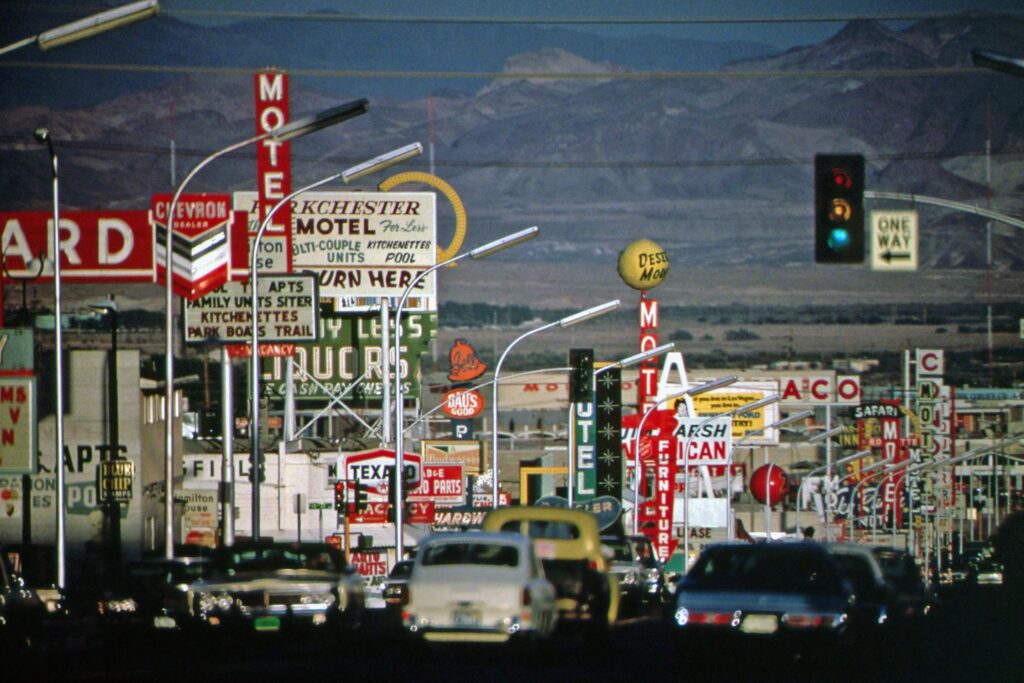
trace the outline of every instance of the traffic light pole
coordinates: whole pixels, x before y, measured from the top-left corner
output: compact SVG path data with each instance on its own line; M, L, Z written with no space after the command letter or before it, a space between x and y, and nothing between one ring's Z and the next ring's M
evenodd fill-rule
M933 205L948 208L989 218L1020 229L1024 229L1024 220L1000 213L974 205L934 197L901 193L870 191L864 190L863 195L865 199L883 199Z

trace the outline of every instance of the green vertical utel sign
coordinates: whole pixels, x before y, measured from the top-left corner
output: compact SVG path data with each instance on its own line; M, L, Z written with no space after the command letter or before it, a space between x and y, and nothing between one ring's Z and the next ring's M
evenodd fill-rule
M569 453L572 458L575 471L575 481L570 483L574 488L574 500L583 501L590 500L596 496L597 475L595 454L596 450L597 426L594 398L593 365L593 349L570 349L569 359L570 371L570 426L569 433L573 441L569 444Z

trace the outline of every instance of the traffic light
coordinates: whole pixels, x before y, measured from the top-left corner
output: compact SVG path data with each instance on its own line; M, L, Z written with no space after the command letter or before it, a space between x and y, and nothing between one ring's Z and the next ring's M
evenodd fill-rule
M388 522L395 522L397 506L396 467L390 467L387 472L388 486L388 501L387 518Z
M341 514L345 512L346 508L346 498L347 482L340 480L335 483L334 492L334 509Z
M258 477L257 482L261 484L265 481L266 477L265 470L265 458L261 456L258 468L253 465L254 457L251 453L248 460L249 462L249 469L246 475L248 479L251 483L254 479L254 477Z
M366 486L357 479L353 484L353 512L357 515L365 513L368 505L367 492Z
M570 377L569 388L570 402L577 403L589 403L594 401L594 372L593 363L594 355L592 349L570 349L569 353Z
M863 201L864 183L864 157L860 155L819 154L815 156L814 180L815 194L815 262L826 264L863 263L865 246Z

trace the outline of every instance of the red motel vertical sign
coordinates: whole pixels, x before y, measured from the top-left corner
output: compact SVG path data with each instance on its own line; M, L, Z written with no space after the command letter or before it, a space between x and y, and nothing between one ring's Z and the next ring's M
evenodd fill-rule
M258 203L258 228L274 206L291 193L290 143L276 141L268 137L257 145ZM287 76L284 72L269 70L256 73L254 77L257 135L267 133L289 122L289 100ZM291 241L291 207L286 204L277 211L267 227L266 234L283 236L286 243L287 272L291 272L292 266Z

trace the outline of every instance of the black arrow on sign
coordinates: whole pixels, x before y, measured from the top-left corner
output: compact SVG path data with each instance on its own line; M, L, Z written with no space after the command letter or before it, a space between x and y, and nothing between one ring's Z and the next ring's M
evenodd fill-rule
M894 253L891 251L885 251L881 256L882 260L884 260L887 264L894 260L911 260L911 254L904 252L898 253Z

